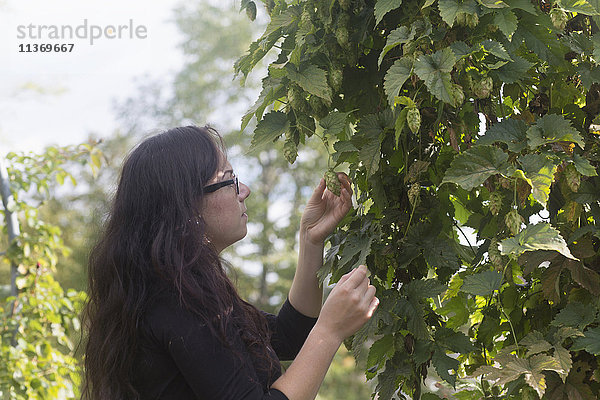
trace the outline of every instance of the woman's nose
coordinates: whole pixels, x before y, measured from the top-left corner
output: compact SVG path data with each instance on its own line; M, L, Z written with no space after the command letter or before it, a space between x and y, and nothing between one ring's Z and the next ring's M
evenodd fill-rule
M241 182L239 182L239 196L241 199L242 200L246 199L250 194L251 192L250 188L248 186Z

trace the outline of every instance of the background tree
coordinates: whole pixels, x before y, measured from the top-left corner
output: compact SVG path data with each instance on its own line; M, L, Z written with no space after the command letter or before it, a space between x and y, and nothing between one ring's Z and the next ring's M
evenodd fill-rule
M62 233L59 227L43 219L39 212L39 207L52 196L55 186L69 180L76 184L69 170L73 163L91 164L95 171L100 165L99 150L90 143L78 146L50 147L41 154L22 154L8 153L7 158L7 170L2 183L6 186L3 195L4 215L15 215L20 229L11 229L17 235L9 241L3 240L5 246L0 267L3 276L10 276L9 270L14 269L16 279L7 279L10 289L0 293L0 360L0 398L7 399L76 398L79 392L79 369L74 354L80 326L78 316L85 297L84 293L72 289L64 290L54 278L59 257L68 251L62 239ZM3 237L7 238L9 224L5 217L3 221Z
M600 390L598 384L600 264L599 257L598 126L600 71L599 5L597 1L447 0L308 0L304 1L264 0L269 25L235 66L238 73L246 76L273 47L279 52L264 75L262 92L242 122L242 128L255 116L254 146L268 145L283 136L284 156L312 141L322 142L330 154L330 167L349 167L360 207L331 238L322 275L335 280L361 262L369 265L381 304L371 321L347 343L358 359L366 359L366 377L377 378L377 398L421 398L424 379L432 370L463 399L496 398L593 398ZM241 6L252 10L257 4L245 0ZM367 338L374 340L368 351L364 344ZM429 393L422 398L435 399L439 396Z

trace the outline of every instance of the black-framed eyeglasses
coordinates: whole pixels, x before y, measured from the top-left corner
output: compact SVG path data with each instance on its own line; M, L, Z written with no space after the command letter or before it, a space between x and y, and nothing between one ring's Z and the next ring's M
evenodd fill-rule
M235 186L236 192L239 196L239 183L237 175L234 179L231 179L219 182L214 184L208 185L203 188L203 192L206 194L207 193L211 193L223 187L228 186L234 184Z

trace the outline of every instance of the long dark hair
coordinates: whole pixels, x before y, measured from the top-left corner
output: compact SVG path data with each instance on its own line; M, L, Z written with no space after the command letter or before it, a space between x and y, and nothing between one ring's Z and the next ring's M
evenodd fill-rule
M130 153L123 166L118 186L103 233L90 254L88 300L83 316L88 335L85 347L83 399L98 400L115 400L140 398L131 381L134 362L139 343L139 325L145 309L157 285L175 292L182 307L200 317L225 344L229 342L225 334L228 324L236 324L244 334L242 339L256 356L268 359L267 348L269 337L266 320L258 310L241 299L227 275L217 252L205 239L206 228L202 218L202 189L218 170L225 149L221 138L216 131L208 127L187 126L172 129L145 140Z

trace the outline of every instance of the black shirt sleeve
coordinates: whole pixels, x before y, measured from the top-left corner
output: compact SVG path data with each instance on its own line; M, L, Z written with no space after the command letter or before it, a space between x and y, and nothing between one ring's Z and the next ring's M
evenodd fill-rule
M282 306L277 316L263 312L267 319L270 329L272 333L271 344L280 360L291 360L295 358L303 345L308 335L316 323L317 318L312 318L304 315L295 309L291 304L288 297Z
M227 334L231 341L233 349L229 348L211 333L210 329L197 318L181 308L165 307L159 306L152 315L150 327L152 336L160 342L161 347L165 348L194 394L197 399L250 400L268 399L273 400L288 400L285 394L274 388L265 394L253 367L252 361L238 332L233 327Z

